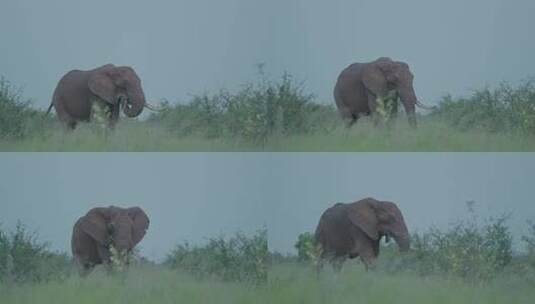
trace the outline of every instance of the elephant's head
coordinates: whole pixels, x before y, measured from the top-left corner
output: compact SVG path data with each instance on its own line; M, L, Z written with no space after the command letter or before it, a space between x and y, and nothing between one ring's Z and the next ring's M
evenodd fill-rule
M419 102L413 86L414 77L407 63L399 61L394 61L387 57L382 57L370 63L364 68L362 76L362 81L367 90L377 97L386 97L393 89L398 93L402 103L409 118L409 122L414 126L416 125L415 116L415 105L427 110L434 109Z
M410 246L410 236L401 212L394 202L383 201L379 201L372 198L369 198L350 204L349 203L348 216L351 222L365 232L372 240L378 240L384 235L388 241L389 236L394 238L401 251L408 251Z
M134 117L138 116L146 105L145 96L141 85L141 81L134 70L130 67L124 66L116 66L109 64L91 71L88 81L88 86L91 92L108 103L114 105L120 104L123 108L123 113L129 117Z
M143 210L139 207L125 208L112 206L104 208L93 208L82 218L81 225L82 229L96 241L101 245L108 248L112 245L117 250L121 257L125 257L144 236L149 225L149 219Z
M403 104L408 104L415 105L418 101L413 86L413 81L414 77L408 66L405 62L395 61L385 57L382 57L375 61L378 68L383 74L386 82L387 91L393 90L392 89L397 91Z

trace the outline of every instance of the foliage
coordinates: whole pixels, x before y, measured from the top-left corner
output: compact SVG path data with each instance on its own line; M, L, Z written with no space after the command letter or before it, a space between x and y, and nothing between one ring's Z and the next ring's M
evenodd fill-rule
M63 279L69 275L71 263L66 254L53 252L48 249L49 243L39 242L37 234L29 232L25 226L20 223L18 223L14 231L8 234L0 229L0 281L15 282L37 282L60 279Z
M21 139L26 136L43 130L42 126L45 122L44 117L40 117L43 113L40 112L31 108L31 101L22 99L22 89L15 89L3 76L0 80L0 139Z
M508 216L504 215L489 218L482 221L477 217L473 208L475 202L467 202L469 216L454 223L447 230L440 230L436 228L431 228L422 233L414 233L411 237L411 252L402 256L395 254L393 246L389 246L382 253L380 267L389 272L406 271L414 272L420 275L438 275L455 276L471 280L489 280L501 273L511 264L513 257L512 243L513 238L506 223Z
M172 132L180 136L185 136L193 134L209 138L231 137L261 145L265 144L270 137L276 135L284 135L309 134L314 132L331 130L336 123L337 117L334 107L313 103L313 95L305 94L303 86L296 83L289 74L284 74L279 82L268 81L261 73L262 77L257 83L248 83L235 93L231 93L223 90L213 95L197 95L187 104L178 103L172 107L167 100L164 104L166 110L161 113L151 115L149 121L162 123Z
M531 268L535 271L535 221L528 221L528 234L523 236L522 235L522 239L526 245L527 259L528 262Z
M315 262L319 258L320 254L320 247L316 244L315 239L313 234L309 232L305 232L298 235L298 239L294 246L296 249L298 254L297 256L299 261L304 262Z
M450 95L443 97L437 109L432 116L438 117L445 121L452 127L464 131L478 129L493 133L514 132L522 134L535 134L535 78L528 78L515 87L505 82L500 84L497 88L492 89L487 87L479 90L475 90L471 96L467 97L454 98Z
M207 244L200 246L194 246L187 243L177 245L173 251L166 258L165 264L174 269L192 274L198 278L216 278L225 281L239 281L250 282L256 284L265 283L267 279L267 262L268 258L267 229L264 228L253 235L249 237L241 233L236 233L233 237L227 238L221 236L209 239Z

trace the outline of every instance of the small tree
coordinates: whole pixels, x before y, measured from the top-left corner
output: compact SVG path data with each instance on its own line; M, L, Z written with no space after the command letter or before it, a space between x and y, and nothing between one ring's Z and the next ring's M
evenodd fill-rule
M321 253L321 246L315 242L315 239L313 234L309 232L305 232L298 235L298 239L294 246L297 250L298 254L298 260L302 262L311 262L316 263Z

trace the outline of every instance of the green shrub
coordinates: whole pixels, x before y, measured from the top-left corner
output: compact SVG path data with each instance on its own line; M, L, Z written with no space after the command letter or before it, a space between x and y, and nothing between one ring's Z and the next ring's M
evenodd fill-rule
M297 257L300 262L311 262L315 261L318 257L318 248L315 242L314 234L309 232L305 232L298 235L298 239L294 246L298 252Z
M411 252L405 255L389 256L390 260L386 262L386 268L390 271L412 270L422 275L439 275L443 274L457 276L467 279L482 280L491 279L504 270L511 262L513 257L512 248L512 236L505 224L507 217L503 216L495 218L491 218L480 224L475 217L468 220L459 221L446 231L440 231L434 227L423 233L416 233L411 236Z
M38 282L56 279L63 279L69 275L71 268L71 261L66 254L53 252L48 249L49 243L39 242L37 234L29 232L22 224L18 223L14 231L8 234L0 230L0 281L21 282Z
M168 101L164 103L166 110L160 113L152 114L148 121L155 122L162 122L168 130L180 136L199 135L209 138L231 137L262 145L266 143L270 136L279 135L283 136L332 130L339 120L333 106L321 105L312 102L313 96L305 94L302 85L296 83L289 74L284 74L279 82L272 82L263 77L256 83L248 83L235 93L223 91L213 95L197 95L187 104L178 104L170 106Z
M31 108L31 100L22 100L22 89L15 89L5 78L0 78L0 139L15 140L19 140L25 137L32 136L44 136L47 131L51 129L53 122L51 116L46 117L44 112Z
M451 126L461 130L477 129L492 132L517 132L523 134L535 134L535 78L528 78L515 87L505 82L501 84L495 89L485 88L477 90L468 98L462 97L456 99L449 95L445 96L440 103L438 109L431 115L440 118L447 122Z
M267 282L267 261L268 257L267 234L267 229L264 229L249 237L241 233L236 234L230 238L226 238L221 236L209 239L207 244L203 246L193 246L187 243L177 245L173 251L166 258L165 264L174 269L192 274L198 278L214 278L226 281L242 281L258 284Z
M527 260L530 266L534 271L535 269L535 222L533 221L528 221L528 234L523 236L522 237L522 241L523 240L526 246L526 252Z

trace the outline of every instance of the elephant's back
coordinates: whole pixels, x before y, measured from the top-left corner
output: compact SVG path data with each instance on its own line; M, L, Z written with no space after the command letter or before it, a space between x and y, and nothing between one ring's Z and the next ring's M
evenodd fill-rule
M339 110L348 112L348 114L355 114L362 111L358 106L362 104L367 105L366 95L365 94L364 89L360 81L361 77L361 71L364 64L362 63L353 63L340 72L334 88L334 96L336 104Z
M98 254L95 241L82 229L81 221L85 218L81 216L76 222L73 227L71 239L71 250L74 258L81 258L85 260L92 260L99 256Z
M88 119L91 110L89 100L92 95L88 86L89 75L88 71L76 70L71 70L61 78L54 92L53 98L56 107L60 107L71 116L78 119Z
M347 253L350 249L352 245L352 239L348 230L350 223L345 213L345 204L336 204L336 205L326 210L321 217L315 235L317 240L322 246L326 252L334 253L337 255L342 255Z
M72 230L71 241L71 246L72 254L76 256L76 252L80 249L81 238L83 238L83 234L85 234L81 228L81 224L80 223L82 219L83 218L79 218L75 223Z

